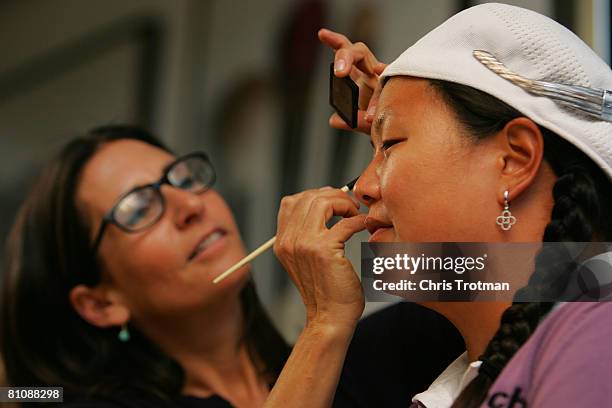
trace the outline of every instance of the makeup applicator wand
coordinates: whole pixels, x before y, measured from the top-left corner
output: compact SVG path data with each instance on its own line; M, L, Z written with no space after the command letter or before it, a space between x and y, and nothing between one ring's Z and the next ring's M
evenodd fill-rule
M269 249L273 246L276 240L276 236L274 236L256 249L236 264L221 274L216 277L213 281L214 285L218 283L234 272L253 260L260 255ZM358 179L359 178L354 179L341 188L341 191L348 192L352 190Z

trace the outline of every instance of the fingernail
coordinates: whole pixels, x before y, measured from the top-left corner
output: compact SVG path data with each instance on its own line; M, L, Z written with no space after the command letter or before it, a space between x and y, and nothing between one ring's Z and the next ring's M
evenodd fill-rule
M346 66L346 62L342 59L338 59L334 64L334 72L342 71L345 67Z

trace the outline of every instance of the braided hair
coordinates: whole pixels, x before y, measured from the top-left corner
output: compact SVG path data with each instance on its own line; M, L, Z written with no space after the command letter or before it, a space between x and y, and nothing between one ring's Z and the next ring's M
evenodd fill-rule
M609 181L601 169L581 151L548 129L540 128L544 139L544 158L550 165L557 177L553 190L554 205L551 214L551 219L546 227L542 238L542 242L569 242L612 241L612 220L605 216L605 208L612 208L612 189ZM516 299L534 298L535 294L542 299L557 299L566 287L572 270L576 267L575 261L569 260L563 264L548 262L558 249L552 246L545 246L535 259L535 270L528 281L528 285L517 292L514 303L502 314L500 326L480 358L482 362L478 375L470 382L453 404L454 408L479 407L484 401L491 386L501 371L516 352L528 339L535 330L541 320L552 308L554 302L517 302ZM524 115L510 106L483 92L467 86L440 80L430 80L431 84L453 110L461 124L477 139L483 139L502 129L508 121Z

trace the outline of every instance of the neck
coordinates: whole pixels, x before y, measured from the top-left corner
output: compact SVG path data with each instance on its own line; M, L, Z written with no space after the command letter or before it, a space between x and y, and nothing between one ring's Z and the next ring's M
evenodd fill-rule
M248 354L246 344L242 341L244 320L239 296L228 297L218 304L210 305L204 310L189 314L184 312L180 318L159 318L142 328L146 335L166 353L178 362L184 370L186 378L183 393L203 397L218 394L229 400L235 400L234 405L242 405L237 403L244 395L257 394L261 391L262 380L258 376L253 362ZM236 398L232 398L236 393L241 394Z
M502 313L511 305L511 302L488 302L484 304L481 302L438 302L425 305L439 312L449 319L459 331L465 342L469 360L476 361L484 352L488 344L499 327Z

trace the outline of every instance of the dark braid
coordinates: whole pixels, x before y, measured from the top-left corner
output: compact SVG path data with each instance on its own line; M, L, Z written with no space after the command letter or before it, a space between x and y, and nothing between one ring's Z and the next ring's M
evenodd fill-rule
M563 241L584 242L595 240L607 240L610 235L610 225L605 223L604 214L605 202L610 203L609 183L592 162L581 153L563 169L558 163L556 171L558 177L553 189L554 206L552 210L551 219L545 230L543 242L559 242ZM530 278L527 287L523 288L516 293L515 299L559 299L567 285L570 277L570 272L578 267L579 260L573 260L571 256L558 253L563 249L554 247L544 247L536 260L536 272ZM582 165L574 163L579 158L586 162ZM560 265L559 260L566 264Z
M544 156L558 178L553 188L554 205L551 215L551 219L544 232L542 242L558 242L562 241L581 242L612 239L612 223L603 210L612 207L612 191L610 182L602 171L581 151L547 129L541 128L545 147ZM515 302L502 314L500 326L481 357L483 363L476 378L470 382L454 403L453 407L479 407L484 401L491 386L501 371L516 352L534 332L542 317L550 311L554 302ZM503 128L508 121L524 115L506 104L487 94L469 87L444 81L432 80L432 85L455 111L460 122L478 139L482 139ZM560 257L568 260L562 264L550 261L559 257L558 248L545 245L536 258L535 270L526 287L518 291L514 298L532 298L557 299L567 285L571 270L575 270L576 262L569 257Z

